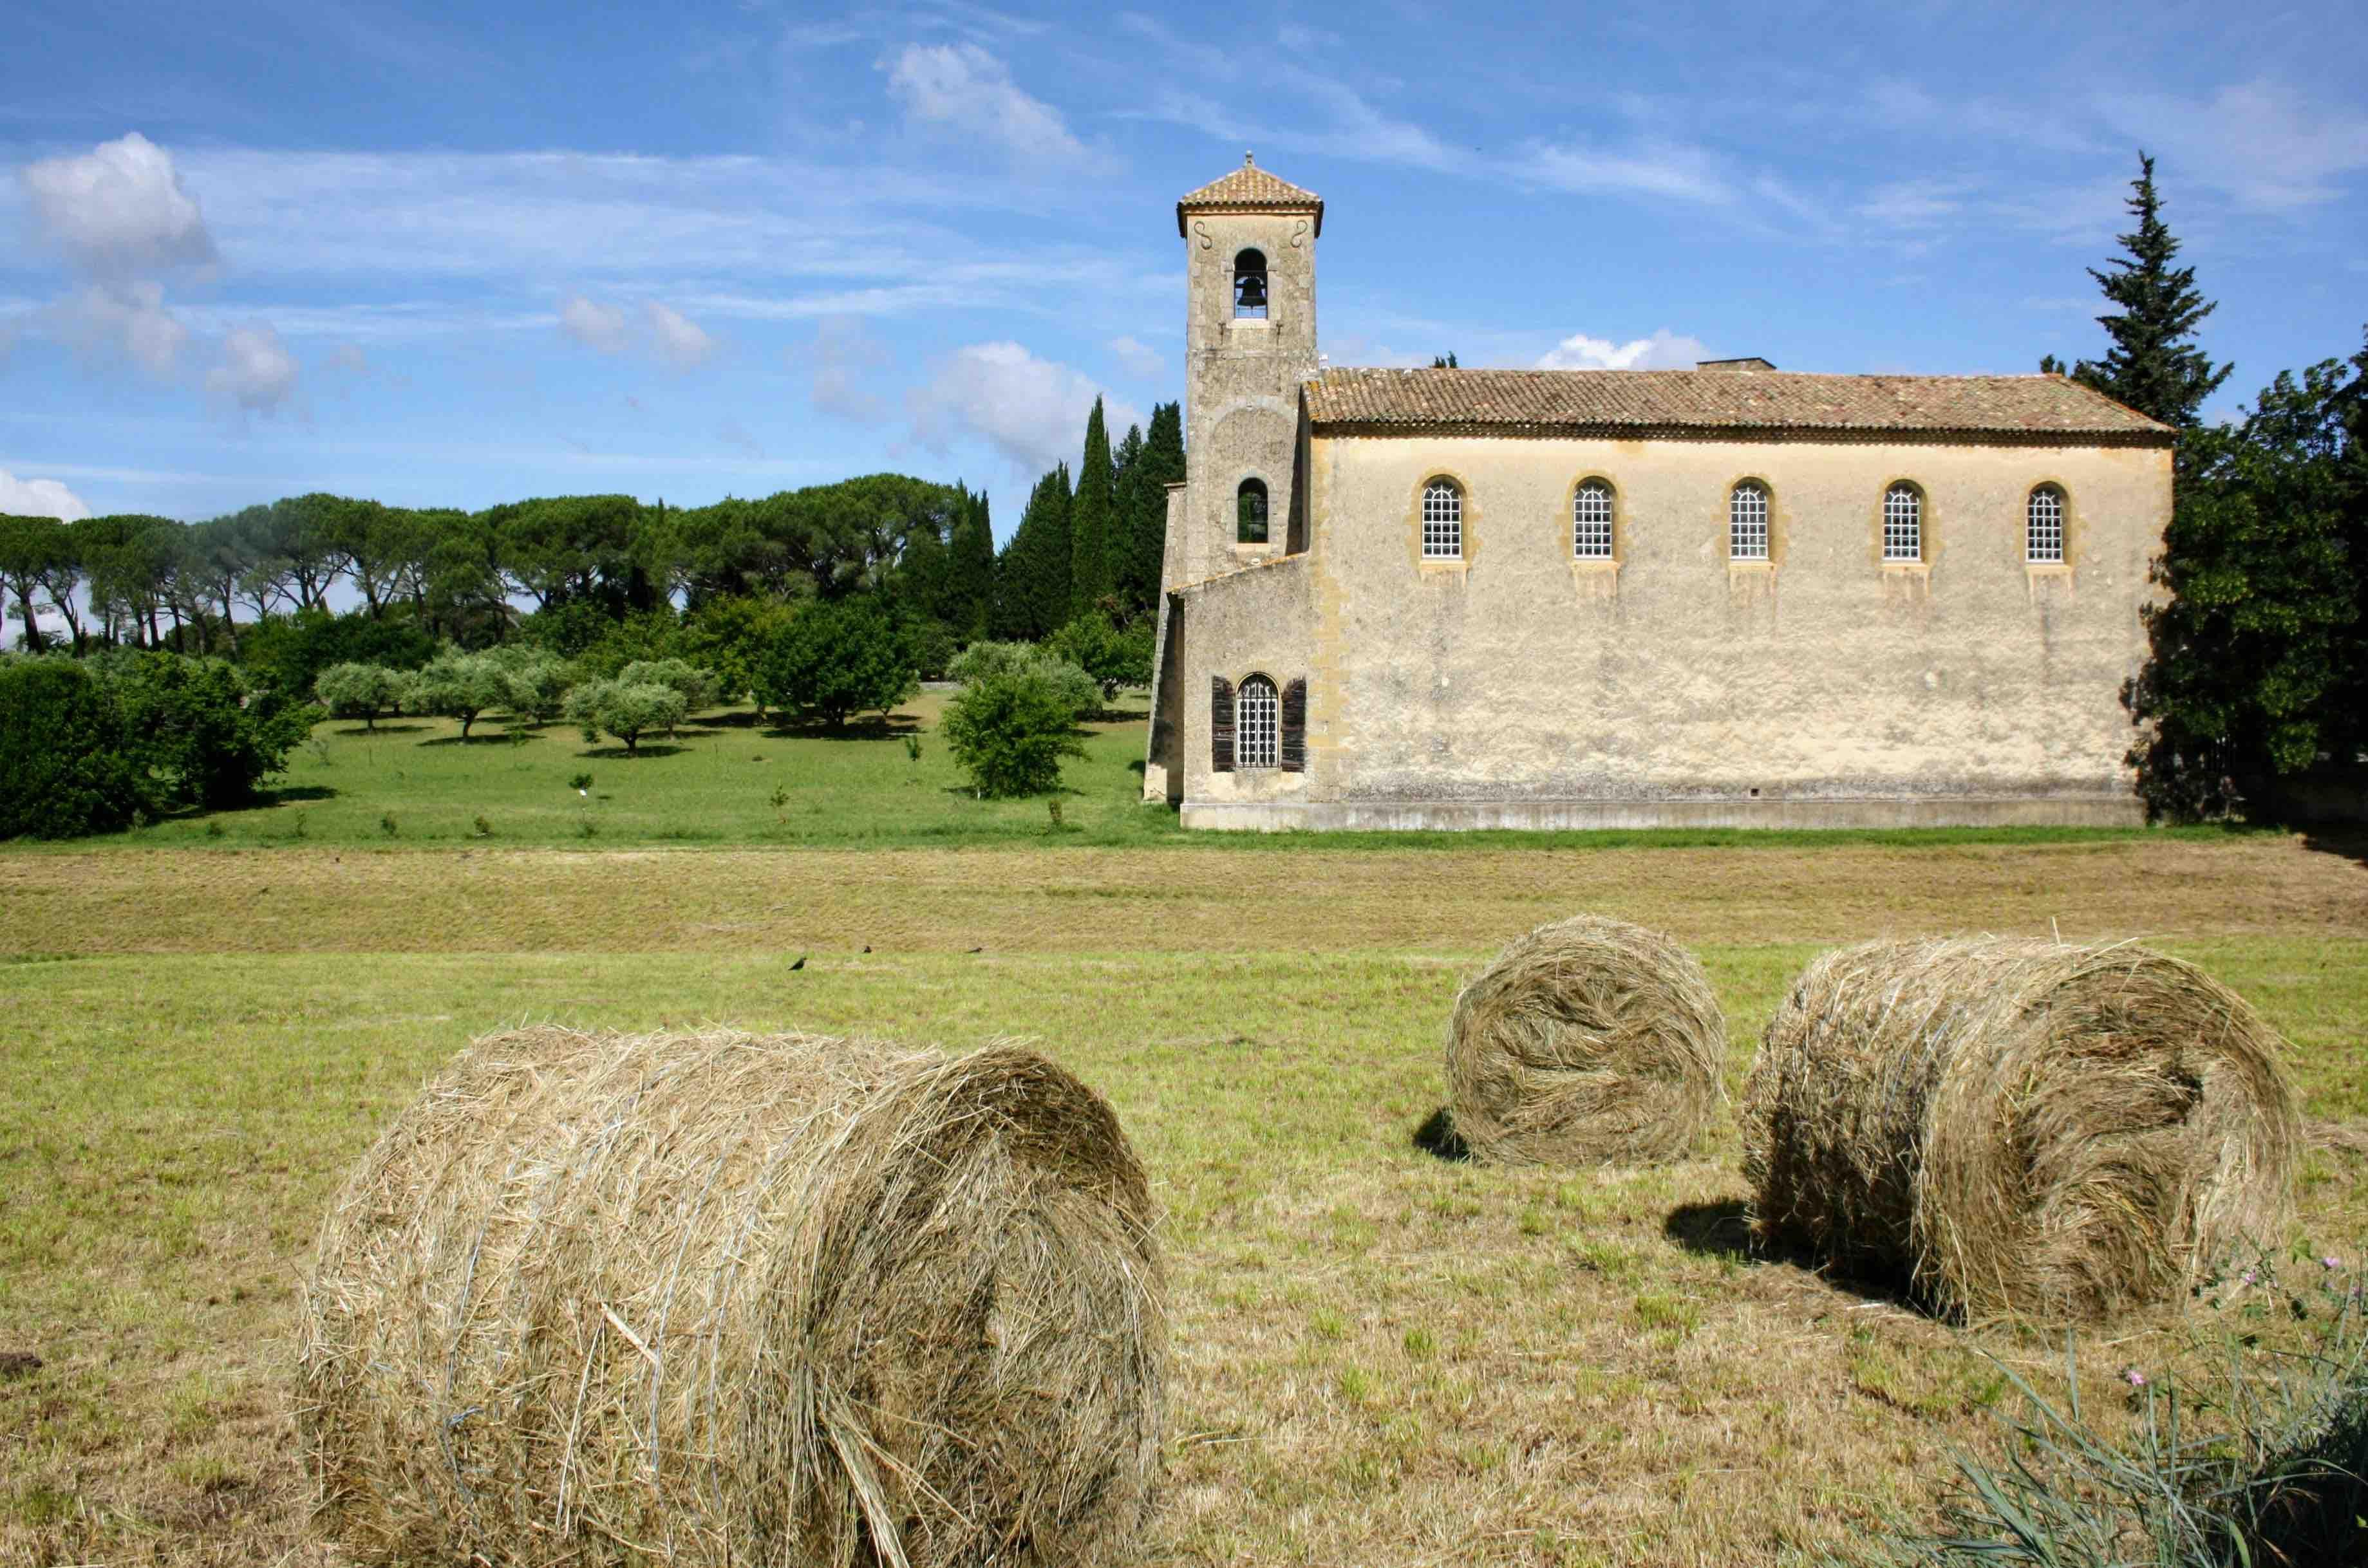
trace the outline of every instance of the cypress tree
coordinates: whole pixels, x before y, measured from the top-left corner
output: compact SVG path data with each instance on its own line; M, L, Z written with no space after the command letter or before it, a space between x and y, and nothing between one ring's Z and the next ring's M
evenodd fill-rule
M957 636L966 642L988 635L996 564L988 497L984 491L973 494L963 489L950 543L948 619Z
M1069 468L1064 461L1043 482L1043 522L1039 559L1035 565L1031 608L1032 637L1041 640L1067 620L1074 597L1073 488Z
M1140 491L1144 478L1140 463L1143 443L1141 427L1132 424L1113 451L1114 485L1111 524L1106 550L1110 591L1120 604L1122 613L1131 618L1136 608L1129 586L1135 533L1141 517Z
M2141 152L2141 176L2135 180L2126 209L2138 222L2135 232L2117 236L2127 256L2110 258L2107 271L2089 269L2108 299L2122 311L2097 317L2113 343L2101 361L2080 361L2072 371L2073 379L2151 417L2183 430L2196 426L2203 402L2226 381L2234 366L2214 366L2192 340L2196 326L2217 307L2193 287L2193 269L2170 266L2180 246L2160 218L2160 202L2153 181L2154 159Z
M1127 602L1133 609L1150 609L1159 595L1164 561L1167 518L1167 486L1184 479L1186 469L1180 403L1156 404L1140 456L1129 467L1140 475L1135 491L1136 510L1128 528L1128 556L1120 568L1120 585Z
M1114 495L1114 473L1102 400L1098 396L1087 419L1083 456L1070 513L1073 556L1071 597L1063 620L1088 612L1111 590L1111 580L1107 548L1110 535Z
M1064 463L1038 480L1018 528L996 560L991 625L994 636L1002 640L1039 641L1068 619L1072 566L1069 521L1070 494L1068 472Z

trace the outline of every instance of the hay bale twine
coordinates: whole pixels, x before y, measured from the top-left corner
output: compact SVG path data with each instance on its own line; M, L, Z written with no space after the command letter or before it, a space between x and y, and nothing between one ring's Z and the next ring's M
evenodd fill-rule
M1502 1164L1643 1163L1682 1156L1718 1105L1726 1030L1714 995L1697 960L1669 938L1637 926L1598 916L1580 916L1541 926L1512 944L1458 995L1448 1029L1446 1073L1453 1129L1478 1159Z
M2247 1243L2280 1244L2304 1133L2278 1038L2239 997L2192 966L2141 949L1983 938L1860 946L1827 953L1808 966L1769 1025L1747 1089L1745 1166L1760 1234L1846 1266L1904 1273L1926 1302L1949 1314L2096 1319L2179 1295L2217 1259Z
M1158 1475L1167 1348L1163 1277L1145 1178L1110 1107L1053 1062L1009 1045L955 1059L815 1036L624 1036L537 1028L483 1039L454 1061L364 1157L328 1215L305 1300L297 1382L299 1435L328 1528L363 1557L517 1563L849 1564L1097 1563L1133 1561Z

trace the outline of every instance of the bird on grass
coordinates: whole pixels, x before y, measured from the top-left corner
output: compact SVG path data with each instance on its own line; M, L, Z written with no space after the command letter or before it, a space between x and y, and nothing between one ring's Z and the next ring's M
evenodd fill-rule
M789 967L791 971L802 971L805 964L807 959L803 954Z

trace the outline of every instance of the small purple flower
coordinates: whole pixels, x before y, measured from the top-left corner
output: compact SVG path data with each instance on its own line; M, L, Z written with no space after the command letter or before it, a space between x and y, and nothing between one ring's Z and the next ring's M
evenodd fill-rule
M2123 1375L2125 1381L2134 1389L2146 1387L2147 1381L2143 1372L2133 1367L2125 1369Z
M2327 1270L2332 1271L2340 1267L2340 1259L2333 1256L2326 1256L2319 1260Z
M2249 1268L2243 1271L2240 1277L2240 1281L2248 1286L2256 1283L2256 1272Z

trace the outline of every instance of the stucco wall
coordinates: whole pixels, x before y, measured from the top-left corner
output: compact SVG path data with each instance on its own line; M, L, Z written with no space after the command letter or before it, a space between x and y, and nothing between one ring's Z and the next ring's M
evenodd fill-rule
M1313 773L1268 768L1214 771L1212 767L1212 676L1222 676L1236 688L1250 674L1265 674L1280 689L1294 679L1308 678L1317 633L1307 555L1279 559L1196 585L1179 594L1182 651L1175 665L1186 768L1182 786L1186 825L1192 825L1196 807L1304 801L1309 796ZM1318 730L1311 710L1307 738L1312 748Z
M1808 800L2081 796L2128 803L2130 725L2118 695L2146 653L2139 609L2169 501L2169 453L2154 449L1319 437L1311 443L1312 567L1321 633L1311 691L1311 774L1315 798L1345 801ZM1465 560L1456 567L1421 562L1417 513L1421 484L1443 472L1466 485ZM1569 495L1591 474L1614 486L1618 570L1573 568ZM1776 560L1762 567L1728 562L1726 495L1747 476L1770 487ZM1900 478L1925 491L1926 564L1904 569L1880 561L1881 497ZM2067 566L2032 569L2023 562L2025 497L2045 481L2068 497Z
M1186 430L1190 478L1180 576L1169 578L1169 587L1214 575L1246 562L1281 553L1292 503L1293 451L1299 422L1299 384L1315 372L1315 241L1308 214L1225 213L1195 214L1186 227L1188 292ZM1270 305L1266 320L1235 320L1233 300L1234 258L1245 248L1258 248L1267 258ZM1235 494L1242 479L1263 479L1269 494L1269 545L1262 549L1235 550Z
M2139 817L2123 758L2134 735L2119 693L2146 655L2140 609L2171 497L2169 454L2160 449L1317 436L1307 448L1311 528L1305 574L1310 764L1295 813L1240 810L1241 789L1208 773L1207 673L1269 656L1290 606L1269 592L1194 597L1185 697L1186 822L1214 825L1543 825L1654 822L2120 822ZM1418 493L1433 473L1455 475L1466 486L1465 560L1446 567L1419 559ZM1589 475L1616 489L1617 570L1572 562L1570 494ZM1770 488L1774 561L1759 566L1727 560L1727 494L1745 477ZM1880 560L1881 497L1900 478L1925 492L1926 560L1906 568ZM2058 484L2068 499L2066 565L2032 568L2023 562L2025 499L2037 483Z

